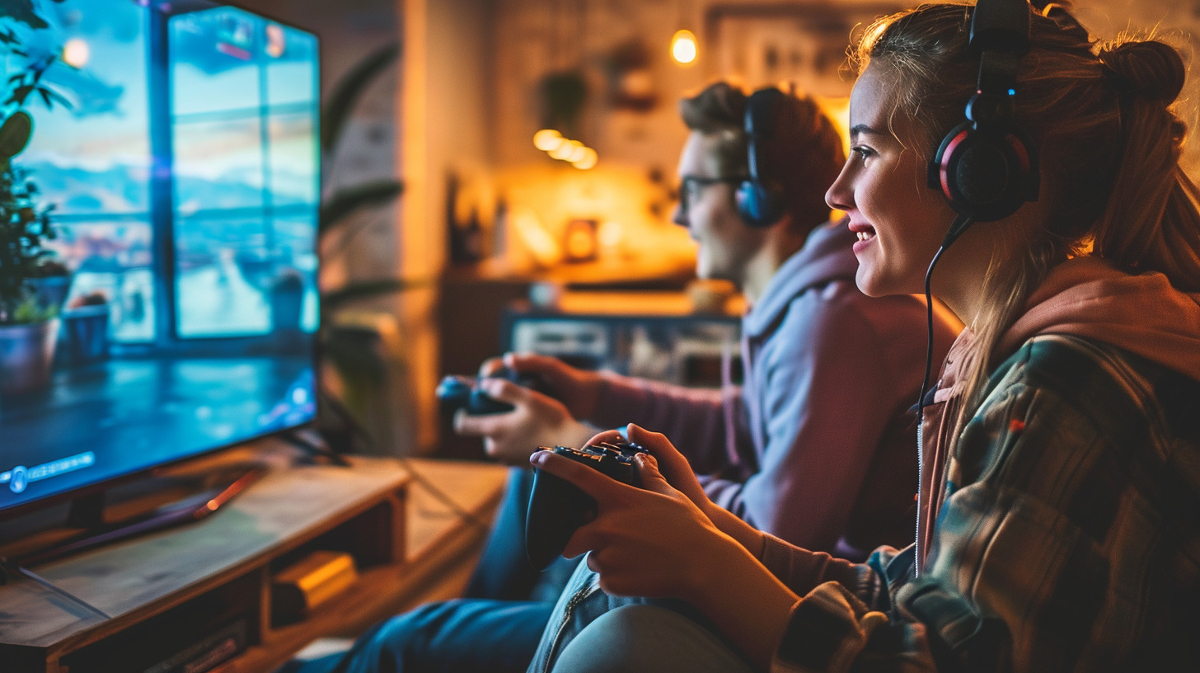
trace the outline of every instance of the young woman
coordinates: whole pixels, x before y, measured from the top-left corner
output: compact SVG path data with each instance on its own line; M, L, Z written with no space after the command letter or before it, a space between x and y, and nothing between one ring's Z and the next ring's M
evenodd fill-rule
M574 482L599 502L598 518L576 531L565 554L591 552L563 595L530 671L1118 670L1173 670L1179 661L1200 661L1200 363L1200 193L1178 165L1186 128L1171 108L1184 83L1185 65L1175 49L1153 40L1097 45L1060 5L1032 13L1029 50L1016 71L1015 119L1040 157L1040 197L999 221L974 224L944 251L932 276L932 291L969 326L949 353L925 416L917 544L900 551L882 547L860 566L787 545L723 513L706 500L679 453L662 437L631 425L626 432L655 455L639 462L642 489L628 487L545 451L532 456L533 465ZM927 166L944 134L961 122L981 65L968 46L971 5L925 5L882 20L869 30L858 48L859 77L851 98L852 155L827 195L830 205L848 213L850 228L859 234L857 283L866 294L918 293L956 215L938 191L927 188Z

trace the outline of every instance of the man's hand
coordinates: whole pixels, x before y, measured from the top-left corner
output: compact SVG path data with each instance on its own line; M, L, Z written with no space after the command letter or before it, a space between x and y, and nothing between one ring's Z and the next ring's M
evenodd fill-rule
M473 416L461 409L454 417L455 429L459 434L484 437L484 449L488 455L513 465L526 465L530 455L540 446L581 446L595 431L573 418L565 405L555 399L503 379L482 379L479 385L491 398L514 405L514 410L508 413Z
M540 378L551 395L564 405L570 415L577 419L589 420L595 411L603 379L599 374L574 368L553 357L527 353L507 353L501 358L493 358L484 362L480 369L480 374L486 377L503 365L521 375L532 374Z

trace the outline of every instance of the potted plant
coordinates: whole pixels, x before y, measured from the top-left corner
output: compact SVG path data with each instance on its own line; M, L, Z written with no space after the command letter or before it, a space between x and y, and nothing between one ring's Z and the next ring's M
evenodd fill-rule
M108 354L108 333L110 317L109 296L101 291L95 291L73 298L62 314L61 351L71 365L81 365L104 359Z
M40 389L48 384L60 322L58 318L66 288L66 282L44 279L64 277L65 268L52 260L54 254L45 244L58 235L50 216L54 205L39 206L39 191L24 169L12 161L29 144L33 131L33 118L23 109L29 97L40 98L49 109L56 103L71 107L65 98L42 82L43 73L58 59L55 50L34 54L19 47L14 32L8 31L3 36L4 45L11 55L27 59L27 68L8 79L8 96L0 105L0 395L16 395ZM12 17L35 28L36 15Z
M59 311L63 309L71 284L71 273L66 264L52 256L46 256L41 259L26 280L26 285L35 295L39 304L48 307L57 307Z
M44 244L57 236L50 217L53 206L38 207L38 191L23 169L10 161L28 142L32 124L26 112L18 111L6 119L0 129L0 393L10 395L25 393L42 388L48 383L59 326L57 317L61 304L47 303L27 280L41 275L40 266L53 254Z

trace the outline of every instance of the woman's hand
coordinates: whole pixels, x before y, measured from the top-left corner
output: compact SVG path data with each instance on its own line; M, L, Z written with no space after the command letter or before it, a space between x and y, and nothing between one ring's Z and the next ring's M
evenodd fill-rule
M598 502L596 518L576 531L564 550L564 556L573 557L591 551L588 563L601 577L601 587L611 594L694 599L697 594L711 589L715 573L725 566L735 563L744 552L739 543L720 531L688 495L671 486L659 470L658 463L653 455L641 454L635 457L641 488L621 483L593 469L548 451L540 451L530 458L534 465L574 484ZM601 433L588 443L614 440L610 433ZM645 439L631 426L635 430L630 440Z
M630 423L625 432L629 440L644 447L656 458L659 471L669 484L683 493L702 511L717 528L740 543L757 558L761 555L763 544L763 534L752 526L710 500L693 471L686 457L679 452L663 434L650 431Z
M563 553L570 558L591 550L587 565L600 575L600 587L609 594L681 598L703 611L753 663L766 668L798 597L769 572L740 542L720 531L687 494L671 486L661 472L653 454L639 454L635 458L641 488L623 484L591 468L548 451L539 451L529 458L533 465L576 485L597 502L597 517L574 532ZM659 442L651 434L631 425L628 431L632 440ZM607 432L589 442L612 440Z

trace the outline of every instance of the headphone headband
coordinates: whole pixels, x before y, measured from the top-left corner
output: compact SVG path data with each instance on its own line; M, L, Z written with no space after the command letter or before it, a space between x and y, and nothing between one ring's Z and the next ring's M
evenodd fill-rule
M968 45L977 53L988 51L997 51L1011 53L1022 56L1030 50L1030 37L1031 10L1027 0L980 0L973 11Z
M980 57L980 66L976 90L967 104L965 112L966 121L953 129L945 136L929 168L928 185L940 191L954 210L973 221L995 221L1010 216L1024 203L1038 199L1039 179L1036 155L1026 135L1014 123L1017 72L1022 58L1030 49L1031 8L1026 0L979 0L971 17L969 48Z

